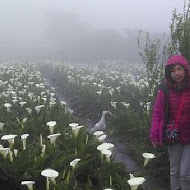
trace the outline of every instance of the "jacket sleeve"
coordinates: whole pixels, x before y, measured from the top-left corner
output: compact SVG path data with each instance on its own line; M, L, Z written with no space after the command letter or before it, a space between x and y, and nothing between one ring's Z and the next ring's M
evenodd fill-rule
M153 142L158 145L162 145L163 141L163 133L165 122L165 113L164 115L165 109L165 96L162 90L159 90L157 94L157 95L156 99L154 103L152 117L150 133L150 138L151 142Z

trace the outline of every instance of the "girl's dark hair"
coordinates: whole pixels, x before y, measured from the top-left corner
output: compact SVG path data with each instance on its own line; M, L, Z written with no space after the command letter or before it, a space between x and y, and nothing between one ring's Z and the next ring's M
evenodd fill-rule
M176 64L171 64L173 65L169 65L165 67L165 77L168 81L169 79L169 81L173 86L175 83L175 82L171 77L171 73ZM185 72L185 76L184 80L187 85L188 79L188 72L186 68L182 65L180 65L184 68Z

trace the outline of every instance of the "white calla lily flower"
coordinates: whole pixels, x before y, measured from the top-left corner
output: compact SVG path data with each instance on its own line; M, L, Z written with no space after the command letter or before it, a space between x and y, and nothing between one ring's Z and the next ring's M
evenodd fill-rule
M100 96L101 96L102 92L103 91L97 91L96 93Z
M46 106L42 105L38 105L40 106L36 106L35 109L37 113L38 115L41 109L42 108Z
M1 140L7 140L9 142L10 146L13 146L14 144L14 138L18 135L14 135L11 134L7 135L3 135L1 138Z
M76 127L80 124L76 123L71 123L68 125L72 128Z
M63 108L64 106L64 112L66 115L67 111L67 105L66 107L67 103L65 101L61 101L60 103Z
M3 156L3 157L5 160L9 152L10 148L6 148L0 147L0 152Z
M50 144L53 144L55 148L55 142L57 138L57 137L61 135L62 134L59 133L55 134L49 135L46 137L50 139Z
M30 116L32 112L32 109L30 108L26 108L26 109L29 114Z
M21 109L27 102L21 102L19 104L21 105Z
M56 121L50 121L45 124L49 126L50 134L53 134L54 132L54 128L56 124Z
M99 137L105 133L102 131L96 131L92 134L96 137L97 140L98 138Z
M28 190L33 190L33 186L35 183L35 181L23 181L22 180L21 185L26 185L28 188Z
M150 159L156 158L155 157L155 155L151 153L143 153L142 155L144 158L144 166L146 166Z
M50 108L54 106L56 103L55 101L51 101L49 102Z
M60 101L61 105L66 106L67 103L64 101Z
M45 104L47 102L47 98L43 97L41 98L44 102Z
M5 103L4 106L4 107L9 108L13 106L9 103Z
M132 178L127 181L130 186L131 186L131 190L137 190L139 185L143 184L145 180L145 178L141 177L136 177Z
M50 95L52 97L56 96L54 95L56 94L51 92Z
M101 143L105 142L105 140L107 136L108 135L100 135L102 136L98 137L98 142L103 142Z
M56 183L55 178L58 177L59 174L60 173L52 169L46 169L42 171L41 174L42 176L46 177L46 190L50 190L49 184L50 186L50 181L53 182L54 186Z
M103 160L103 155L102 151L105 150L110 150L112 153L112 151L114 147L115 146L111 143L107 143L105 142L101 144L97 147L97 150L99 150L101 154L102 162ZM105 158L108 160L109 160L109 158Z
M4 106L7 110L7 112L10 112L10 108L13 106L9 103L5 103Z
M22 122L25 123L27 123L25 122L29 119L27 118L23 118Z
M114 144L110 143L103 143L101 144L96 148L100 151L104 150L108 149L106 150L111 150L111 152L114 146Z
M72 128L72 131L74 135L74 137L77 137L80 129L84 127L82 124L81 126L77 126Z
M30 99L31 101L34 95L34 93L30 92L29 91L28 96Z
M104 155L105 155L107 161L109 162L112 154L113 153L109 150L105 149L100 152Z
M129 173L130 179L136 177L132 174L134 173Z
M12 102L15 104L18 100L17 99L13 99Z

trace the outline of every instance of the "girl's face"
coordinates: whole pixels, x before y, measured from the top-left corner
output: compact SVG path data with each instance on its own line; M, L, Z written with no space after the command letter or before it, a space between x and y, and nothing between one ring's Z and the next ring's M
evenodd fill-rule
M180 83L184 81L185 77L185 69L182 65L178 64L177 63L171 71L171 77L176 83Z

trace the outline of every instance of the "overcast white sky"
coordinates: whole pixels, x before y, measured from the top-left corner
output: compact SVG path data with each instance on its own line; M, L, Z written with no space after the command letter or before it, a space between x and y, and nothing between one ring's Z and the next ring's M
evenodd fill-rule
M171 19L172 11L176 8L181 13L183 9L183 0L0 0L0 47L8 46L20 43L29 45L41 40L44 44L44 40L47 36L45 31L48 26L48 19L56 13L63 14L67 13L68 21L73 16L78 19L78 23L84 23L82 24L94 28L109 28L121 31L126 28L131 30L136 29L141 29L152 32L169 32L169 26ZM28 36L30 36L30 41L28 41Z
M167 32L171 18L171 14L175 7L176 9L181 12L183 8L183 0L0 0L0 20L1 26L11 28L12 23L14 25L20 26L20 24L26 24L26 26L33 26L31 27L39 26L40 22L43 22L48 13L57 11L62 12L69 12L74 13L78 15L82 21L86 22L96 27L109 27L118 29L127 28L140 28L152 31Z

